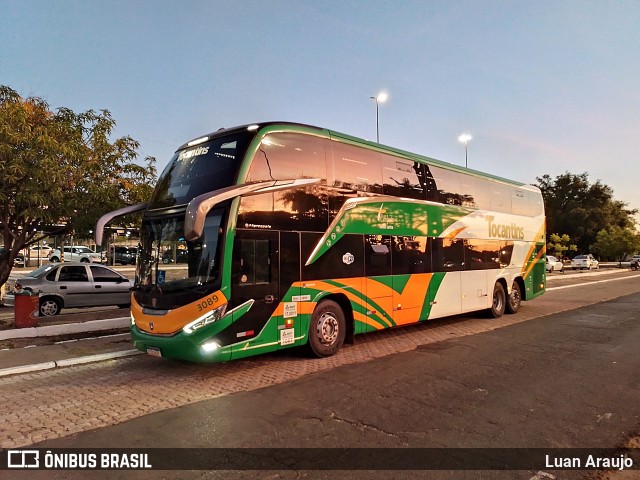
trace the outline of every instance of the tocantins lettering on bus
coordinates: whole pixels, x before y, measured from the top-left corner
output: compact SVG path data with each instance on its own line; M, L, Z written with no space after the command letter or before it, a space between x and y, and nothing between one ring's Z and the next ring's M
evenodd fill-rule
M524 240L524 228L513 222L510 224L502 224L494 223L494 216L488 215L484 217L488 224L488 236L491 238L499 238L520 240Z
M208 153L209 147L198 147L198 148L191 150L181 152L178 157L178 160L182 161L183 160L189 159L196 156L203 155Z

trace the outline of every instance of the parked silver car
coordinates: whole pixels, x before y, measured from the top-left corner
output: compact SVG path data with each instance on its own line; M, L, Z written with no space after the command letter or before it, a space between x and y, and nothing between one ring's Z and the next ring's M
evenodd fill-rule
M39 293L40 301L39 311L41 316L59 315L61 308L89 307L115 305L125 309L130 306L130 290L133 285L132 281L109 267L82 262L69 262L61 264L47 264L16 280L12 290L4 296L4 303L8 306L13 306L15 302L15 294L26 288Z

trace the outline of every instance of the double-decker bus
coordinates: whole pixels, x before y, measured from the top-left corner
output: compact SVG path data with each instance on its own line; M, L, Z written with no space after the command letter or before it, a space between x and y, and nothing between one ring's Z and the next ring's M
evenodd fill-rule
M305 125L279 122L224 129L181 145L161 175L149 202L108 213L98 222L96 243L101 244L103 227L114 217L143 210L135 285L132 295L131 332L135 347L152 355L202 362L225 361L302 345L318 357L330 356L357 334L410 324L446 316L484 310L494 317L517 312L522 302L545 292L545 221L542 195L537 188L321 128Z

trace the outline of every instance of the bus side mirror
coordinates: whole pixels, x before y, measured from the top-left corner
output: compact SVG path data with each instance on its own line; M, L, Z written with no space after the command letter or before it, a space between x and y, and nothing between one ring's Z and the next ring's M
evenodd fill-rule
M204 230L204 225L206 216L211 209L216 205L226 200L239 196L244 196L253 195L292 188L318 183L322 180L318 178L302 179L278 180L249 182L244 184L227 187L206 193L192 199L187 206L185 214L185 239L188 241L193 241L201 237Z
M98 220L96 227L95 238L97 246L102 245L103 236L104 228L109 222L115 218L147 209L147 203L143 203L136 205L125 207L121 209L115 210L104 215Z

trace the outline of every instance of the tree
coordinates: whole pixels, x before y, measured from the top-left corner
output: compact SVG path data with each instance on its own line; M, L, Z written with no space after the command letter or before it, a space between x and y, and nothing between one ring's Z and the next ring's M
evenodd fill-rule
M570 236L566 234L560 235L554 233L549 235L549 241L547 244L547 250L551 252L560 259L562 260L568 251L577 251L577 245L569 243L571 242Z
M0 212L0 229L4 242L4 249L0 255L0 286L6 282L16 257L21 249L40 240L39 231L46 225L64 225L60 232L89 233L98 219L104 212L149 199L156 178L155 159L147 156L144 166L135 163L139 143L128 136L109 141L115 122L107 110L96 112L91 110L78 114L67 108L60 108L53 113L45 101L39 98L23 98L8 86L0 86Z
M585 252L595 243L597 234L601 230L613 225L623 228L632 227L635 223L633 217L639 210L629 209L626 203L614 199L612 189L599 180L592 184L588 181L588 172L577 175L568 172L553 179L548 175L536 178L543 195L547 220L547 231L554 232L566 232L574 241L580 251Z
M640 248L640 237L628 228L622 228L615 225L599 231L597 235L595 244L591 246L591 251L606 259L622 261L627 255L636 253Z

